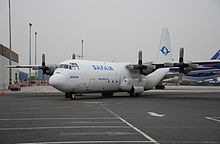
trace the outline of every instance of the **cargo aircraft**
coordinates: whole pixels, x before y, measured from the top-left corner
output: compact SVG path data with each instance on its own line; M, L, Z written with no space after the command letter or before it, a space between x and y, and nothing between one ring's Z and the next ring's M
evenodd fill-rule
M73 59L64 61L59 64L49 65L45 65L45 56L43 53L42 60L42 65L21 65L7 66L13 68L32 68L33 70L42 69L44 74L52 75L49 79L49 84L60 91L65 93L65 98L74 99L77 94L88 93L101 93L103 97L111 97L116 92L128 92L132 96L137 96L141 95L144 91L152 89L161 82L161 81L168 73L172 69L178 69L179 77L193 70L206 69L208 68L200 68L200 65L209 64L220 64L220 60L216 60L199 62L191 62L185 63L183 58L184 56L184 49L180 48L179 58L179 62L173 62L155 63L151 62L143 63L142 58L142 51L139 51L138 56L138 63L120 62L113 62L97 61L87 60ZM165 54L169 54L169 48L165 43L161 48L161 51Z

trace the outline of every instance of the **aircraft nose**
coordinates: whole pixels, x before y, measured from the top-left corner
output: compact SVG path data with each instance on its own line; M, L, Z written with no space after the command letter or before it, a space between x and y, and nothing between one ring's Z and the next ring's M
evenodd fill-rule
M59 74L54 74L56 75L52 75L49 80L49 84L54 87L58 89L63 86L65 79L65 77L63 75Z

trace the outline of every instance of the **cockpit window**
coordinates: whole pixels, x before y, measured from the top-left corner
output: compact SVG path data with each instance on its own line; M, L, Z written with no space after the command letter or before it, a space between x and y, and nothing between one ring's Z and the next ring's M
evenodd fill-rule
M70 66L69 64L68 69L72 70L71 64Z
M60 64L59 67L59 68L63 68L64 66L64 64Z
M61 68L73 70L79 70L79 65L78 67L77 63L70 63L70 65L66 64L60 64L58 68Z
M72 68L72 70L79 70L79 65L78 67L77 63L70 63L70 64Z
M64 67L66 69L68 69L68 65L65 64Z

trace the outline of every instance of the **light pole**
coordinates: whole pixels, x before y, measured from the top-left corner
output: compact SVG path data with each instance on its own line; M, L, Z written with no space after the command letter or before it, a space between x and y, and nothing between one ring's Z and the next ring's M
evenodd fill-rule
M10 0L8 1L9 5L9 47L10 51L9 58L9 65L11 65L11 9ZM12 70L13 69L9 68L9 85L12 84Z
M32 25L33 24L29 23L29 33L30 31L29 36L29 65L31 65L31 29ZM29 80L28 84L30 84L31 78L31 68L29 68Z
M37 32L35 32L35 65L37 65ZM37 70L35 70L35 83L36 85L37 75Z

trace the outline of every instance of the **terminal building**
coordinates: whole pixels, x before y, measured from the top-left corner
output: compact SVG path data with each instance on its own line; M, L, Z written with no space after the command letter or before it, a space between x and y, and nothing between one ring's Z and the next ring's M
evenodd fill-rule
M9 68L6 67L9 65L10 54L11 52L11 64L13 65L17 65L19 61L19 57L18 54L12 51L6 47L0 44L0 90L8 89L9 81ZM19 75L19 70L17 69L12 68L11 70L12 72L12 80L11 82L13 83L18 81Z

